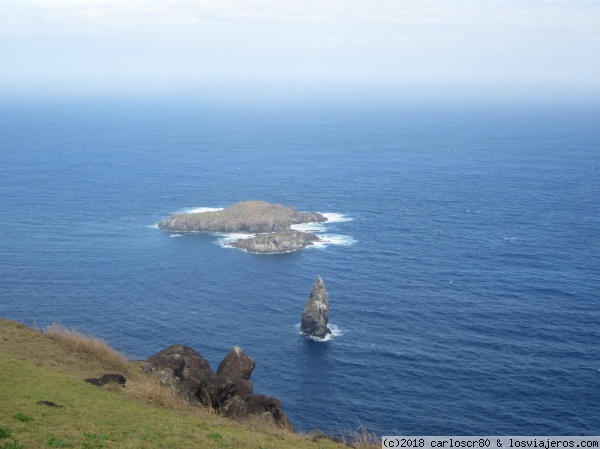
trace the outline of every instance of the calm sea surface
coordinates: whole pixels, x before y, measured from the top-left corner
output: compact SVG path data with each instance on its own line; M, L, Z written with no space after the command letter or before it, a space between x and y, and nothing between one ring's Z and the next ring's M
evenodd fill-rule
M55 321L101 337L133 358L145 358L175 342L195 347L216 368L231 346L239 345L258 362L253 377L256 392L279 397L297 430L349 431L362 424L383 434L567 435L600 434L600 109L585 107L367 107L220 107L203 104L90 102L75 104L15 104L0 106L0 316L42 326ZM247 199L260 199L333 215L335 219L320 230L329 243L297 253L263 256L223 247L224 235L170 235L154 225L174 212L206 207L224 207ZM317 275L322 276L329 291L334 338L318 343L299 335L300 314Z

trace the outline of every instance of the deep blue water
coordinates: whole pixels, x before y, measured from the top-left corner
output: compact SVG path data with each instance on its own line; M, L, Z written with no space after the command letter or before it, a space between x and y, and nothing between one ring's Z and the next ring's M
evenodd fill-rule
M600 434L600 108L501 106L345 106L259 107L184 103L91 101L78 103L6 104L0 107L0 316L42 326L57 321L101 337L133 358L145 358L175 342L194 346L215 368L232 345L239 345L256 360L255 392L278 396L298 430L346 431L362 424L383 434L474 434L555 435ZM219 235L187 235L174 238L152 226L175 211L199 207L223 207L246 199L262 199L312 211L340 214L348 219L329 224L324 232L340 243L284 255L261 256L221 247ZM315 342L298 335L300 313L318 273L330 291L331 321L340 332L328 342Z

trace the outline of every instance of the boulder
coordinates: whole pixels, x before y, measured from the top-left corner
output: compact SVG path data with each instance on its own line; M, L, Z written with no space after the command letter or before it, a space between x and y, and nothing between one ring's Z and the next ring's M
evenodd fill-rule
M211 372L210 365L199 353L192 348L182 345L174 344L154 355L146 360L146 364L143 368L144 372L156 374L162 382L168 384L187 379L192 373L207 372Z
M242 379L249 379L256 364L256 362L250 357L239 347L237 346L231 348L227 355L223 359L217 370L217 374L231 380Z
M241 420L247 417L248 413L247 412L246 401L239 396L235 396L222 404L221 410L221 415L227 418L236 419Z
M143 367L144 372L154 374L163 386L169 385L175 388L182 396L187 398L191 402L195 402L199 399L197 395L197 382L190 382L190 378L195 375L197 376L203 373L211 373L210 364L199 353L192 348L178 344L174 344L147 359L146 363Z
M321 277L319 276L313 285L312 290L303 310L302 316L301 331L305 334L314 337L322 339L331 334L331 330L328 326L329 314L329 300L325 285Z
M243 399L238 396L232 398L224 403L221 409L222 416L238 420L246 420L254 418L266 419L272 422L277 426L289 429L294 429L287 416L283 411L280 401L277 398L260 395L253 395Z
M237 388L234 382L212 372L209 363L198 352L191 348L183 345L174 344L146 360L146 365L142 368L145 372L154 374L160 379L161 384L174 386L181 394L192 402L198 401L219 410L221 404L236 394ZM242 391L246 395L251 388L246 385L240 385Z
M236 395L237 391L235 384L229 380L212 372L201 372L194 373L188 378L185 381L198 400L205 405L210 406L218 411L227 400Z
M236 388L236 396L243 398L253 395L253 382L249 380L243 379L237 379L233 381Z

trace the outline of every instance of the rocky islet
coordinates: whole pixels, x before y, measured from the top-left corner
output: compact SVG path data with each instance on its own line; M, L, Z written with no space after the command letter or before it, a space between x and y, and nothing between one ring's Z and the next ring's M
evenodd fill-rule
M253 236L230 243L230 246L240 248L252 253L265 254L275 254L296 251L307 247L320 240L314 233L300 231L292 229L292 225L323 222L328 221L324 215L312 212L300 212L294 208L262 201L243 201L224 209L216 211L181 214L175 214L157 224L159 229L171 232L246 233L253 233Z
M319 275L313 286L309 297L305 305L302 315L301 331L306 335L317 338L323 339L332 333L328 325L329 315L329 299L325 284Z

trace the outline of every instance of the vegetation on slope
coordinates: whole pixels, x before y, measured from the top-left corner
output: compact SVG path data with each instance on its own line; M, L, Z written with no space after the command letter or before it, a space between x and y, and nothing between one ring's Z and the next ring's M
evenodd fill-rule
M59 326L52 326L43 332L29 328L22 324L0 319L0 449L59 447L66 448L250 448L258 449L295 448L329 449L349 447L318 435L301 435L279 429L262 422L239 423L216 416L210 410L190 405L171 390L160 386L154 378L143 373L138 362L129 361L102 341ZM115 385L99 387L83 382L86 378L103 376L106 372L123 374L128 380L124 388ZM372 447L365 444L368 437L352 442L355 447ZM38 404L39 400L54 403L59 407Z
M221 210L208 212L181 214L175 214L157 224L160 229L176 232L239 232L256 233L271 232L289 229L292 224L327 221L326 217L317 213L300 212L293 208L284 206L280 204L272 204L262 201L245 201Z

